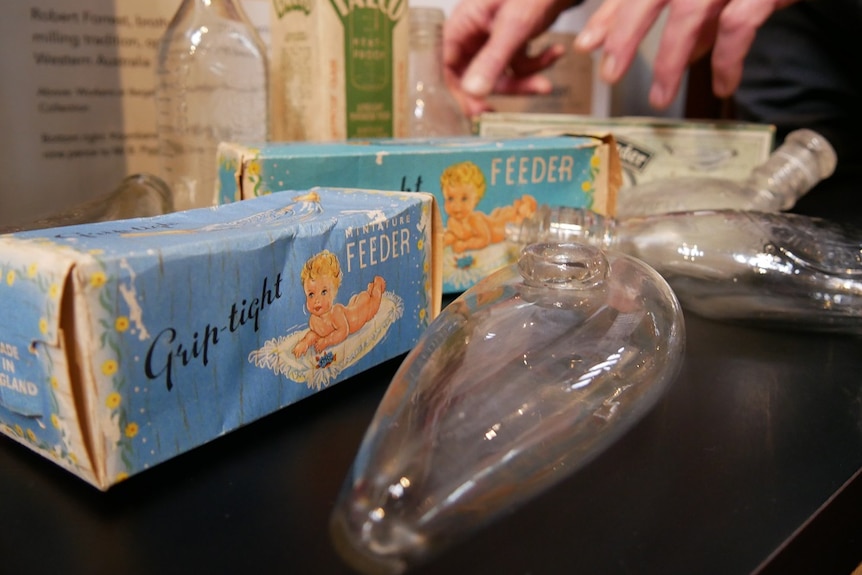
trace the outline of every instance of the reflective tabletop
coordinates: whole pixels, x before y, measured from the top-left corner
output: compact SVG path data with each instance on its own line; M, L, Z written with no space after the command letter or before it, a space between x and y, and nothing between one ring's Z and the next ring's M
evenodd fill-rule
M719 323L686 314L687 350L681 375L655 409L608 450L583 469L415 571L416 575L622 573L701 574L848 573L862 561L862 410L862 337L771 330ZM351 573L334 552L328 533L328 517L359 442L401 358L395 359L134 477L103 494L9 439L0 438L0 498L2 573L24 573ZM801 203L797 211L862 223L862 208L851 194L853 178Z

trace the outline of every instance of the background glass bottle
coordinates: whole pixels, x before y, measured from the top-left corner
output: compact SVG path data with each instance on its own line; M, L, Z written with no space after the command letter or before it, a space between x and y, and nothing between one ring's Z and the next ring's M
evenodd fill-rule
M830 143L821 135L809 129L800 129L790 133L764 163L754 168L747 179L739 181L713 177L689 177L669 178L621 188L619 192L617 216L622 217L704 209L737 209L767 211L787 210L794 206L797 200L834 172L837 160L836 154Z
M158 134L162 161L162 175L172 191L175 210L213 205L216 191L216 153L219 142L229 140L252 142L266 141L268 135L267 84L267 50L237 0L183 0L162 38L158 52L157 83Z
M410 137L433 137L466 135L471 132L470 123L446 85L443 70L442 33L445 15L441 9L428 7L409 7L410 38L409 67L409 80L410 94L408 101L411 109L410 126Z
M738 210L705 210L612 219L581 209L541 206L534 218L506 229L509 240L525 244L537 241L577 241L618 250L638 258L650 265L668 281L685 309L710 318L801 329L862 334L862 230L823 219L788 213Z
M47 217L28 222L18 226L0 227L0 233L4 233L63 226L161 215L172 211L172 200L170 190L160 178L151 174L141 173L128 176L111 192L88 201L78 204L67 210L53 213Z

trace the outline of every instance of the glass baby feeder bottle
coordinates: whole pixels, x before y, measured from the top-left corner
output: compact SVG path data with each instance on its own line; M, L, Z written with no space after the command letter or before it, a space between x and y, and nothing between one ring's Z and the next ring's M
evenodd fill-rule
M446 13L440 8L421 6L412 6L408 9L410 30L409 75L410 130L410 136L419 138L468 135L471 131L470 123L446 85L444 77L442 36Z
M780 211L792 208L798 199L807 193L819 182L832 175L836 167L837 157L832 145L820 134L808 129L799 129L790 133L764 163L754 168L745 180L739 181L719 177L693 176L660 179L619 189L617 217L625 217L682 211L706 209L728 209L770 211Z
M607 249L615 249L640 259L654 268L668 281L685 309L709 318L797 329L862 334L862 229L822 219L791 213L733 210L705 210L612 219L582 209L542 206L531 219L507 229L508 239L517 243L540 241L581 241Z
M582 244L544 243L526 246L519 261L477 283L444 309L406 358L394 377L363 440L330 521L336 547L348 563L365 573L398 573L424 561L487 522L568 476L609 446L655 405L677 375L683 357L684 325L680 307L671 289L658 273L634 258Z
M163 177L172 191L174 209L183 210L213 205L216 196L217 150L219 143L225 141L264 142L268 136L268 72L267 49L238 0L183 0L161 39L158 50L156 95L157 127Z

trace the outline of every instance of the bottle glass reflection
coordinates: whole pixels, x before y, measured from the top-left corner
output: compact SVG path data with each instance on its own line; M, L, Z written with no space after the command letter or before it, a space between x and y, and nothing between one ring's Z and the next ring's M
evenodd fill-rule
M667 279L685 308L706 317L805 329L857 333L862 333L862 230L822 219L795 214L733 210L707 210L615 219L606 218L586 210L542 206L533 219L507 229L509 239L519 244L542 240L579 241L622 251L642 260L653 267Z
M411 108L410 137L429 137L466 135L470 133L470 124L446 85L443 70L442 34L445 15L441 9L427 7L409 7L410 37L409 70L410 77L409 81L410 93L409 101Z
M172 212L172 196L165 182L156 176L143 173L129 176L123 179L117 187L109 193L76 205L67 210L61 211L19 226L0 228L0 233L5 233L28 230L125 219L160 215Z
M619 438L657 402L678 373L684 349L684 326L679 305L668 285L655 271L635 259L582 244L551 244L528 245L517 265L508 266L473 286L447 307L431 325L396 373L364 438L333 514L332 527L335 544L348 563L367 573L398 573L427 559L476 528L573 473Z

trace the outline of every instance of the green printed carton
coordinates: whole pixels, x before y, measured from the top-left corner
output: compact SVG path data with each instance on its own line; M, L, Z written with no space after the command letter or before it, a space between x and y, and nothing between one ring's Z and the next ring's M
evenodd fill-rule
M410 349L440 307L440 270L434 259L440 233L431 195L351 190L314 189L272 195L245 202L154 217L0 235L0 300L3 310L0 332L0 430L101 489L337 383Z
M272 138L279 140L320 141L342 140L347 138L404 137L408 131L408 76L409 32L407 0L273 0L270 4L271 58L270 103Z
M605 215L613 215L620 174L615 145L611 138L558 136L503 139L485 139L473 137L412 140L377 139L319 143L272 143L257 145L223 143L219 149L219 189L217 203L224 203L266 195L281 190L316 186L344 186L433 193L440 204L444 227L442 255L444 293L461 292L500 267L517 260L517 248L505 241L503 231L507 222L517 222L533 214L539 204L586 207Z

